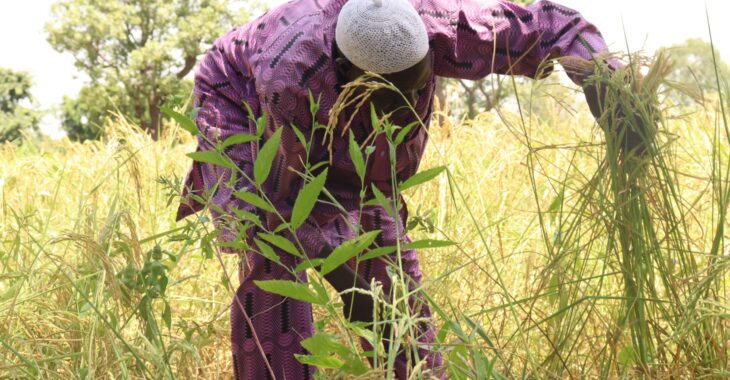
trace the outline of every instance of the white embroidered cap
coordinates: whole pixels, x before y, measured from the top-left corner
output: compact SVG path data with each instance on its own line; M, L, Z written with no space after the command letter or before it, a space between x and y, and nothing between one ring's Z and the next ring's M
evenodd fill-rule
M414 7L406 0L349 0L340 11L336 28L336 41L340 49L347 59L359 68L381 74L389 74L405 70L415 65L423 59L428 52L429 44L426 26Z

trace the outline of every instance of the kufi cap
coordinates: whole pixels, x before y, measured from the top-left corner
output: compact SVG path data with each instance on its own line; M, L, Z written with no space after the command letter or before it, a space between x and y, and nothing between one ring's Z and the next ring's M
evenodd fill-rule
M380 74L388 74L402 71L414 66L424 58L428 52L429 44L426 26L414 7L406 0L349 0L340 11L336 28L336 41L340 49L347 59L359 68Z

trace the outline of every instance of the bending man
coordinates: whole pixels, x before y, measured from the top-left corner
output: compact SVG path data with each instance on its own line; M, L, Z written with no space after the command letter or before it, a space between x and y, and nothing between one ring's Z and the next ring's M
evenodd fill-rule
M348 151L349 134L338 133L347 125L360 144L372 134L370 107L351 107L340 113L332 145L319 142L322 133L315 133L308 158L291 125L310 136L313 120L310 110L310 93L320 102L315 121L326 125L343 87L370 70L393 83L405 97L386 89L377 90L369 99L380 114L390 114L394 124L406 126L418 118L406 109L409 102L426 126L431 116L436 76L477 80L492 73L540 77L550 73L543 63L552 58L573 57L590 60L603 55L607 48L598 30L574 10L546 1L525 7L507 1L445 0L294 0L219 38L203 60L195 79L195 105L199 110L196 122L204 136L199 139L199 150L214 149L210 142L219 142L235 134L256 133L256 123L250 120L245 102L256 116L269 115L264 140L282 128L282 143L263 188L279 214L288 220L303 180L298 173L304 162L319 162L331 159L326 187L347 212L319 202L307 222L295 233L310 258L326 257L333 248L353 237L353 223L365 231L382 230L376 242L379 247L392 246L403 232L407 216L405 208L395 219L380 206L370 206L359 212L361 183ZM291 274L287 268L295 268L301 261L292 255L281 254L281 267L258 254L241 252L245 257L240 273L241 283L232 306L232 348L237 379L262 379L272 376L283 379L310 379L315 368L299 363L293 355L306 353L299 343L313 333L311 305L261 291L253 280L306 280L306 273ZM237 238L235 215L239 209L259 215L267 228L274 229L281 219L235 197L232 193L255 188L246 178L231 182L231 170L222 167L195 162L187 178L184 195L207 196L223 242ZM393 257L343 265L325 277L339 292L355 286L367 289L373 278L382 283L387 294L391 283L385 268ZM420 126L413 129L396 151L396 175L399 182L416 173L427 141L427 131ZM386 138L381 135L374 142L375 149L366 167L365 186L377 186L387 196L392 196L390 160ZM424 362L419 371L430 369L438 376L442 362L439 354L427 348L434 338L434 327L424 324L414 338L420 342L418 356ZM259 141L231 146L226 152L251 179ZM372 299L345 297L345 315L352 320L371 321L373 313ZM415 287L422 277L415 251L405 250L401 258L403 269ZM414 355L399 354L394 375L402 380L409 376ZM201 210L204 205L189 198L179 208L178 219ZM430 318L428 306L414 300L414 311L425 319ZM578 85L592 70L568 73Z

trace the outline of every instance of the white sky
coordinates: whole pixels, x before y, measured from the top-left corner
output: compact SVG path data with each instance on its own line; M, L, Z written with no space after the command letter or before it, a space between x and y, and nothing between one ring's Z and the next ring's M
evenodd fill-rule
M698 37L708 40L708 32L705 5L709 11L714 40L724 57L730 57L730 24L725 20L730 13L730 1L724 0L691 1L663 0L556 0L556 2L580 11L584 17L599 28L613 51L626 51L622 22L625 27L630 49L634 51L642 49L649 53L660 47L679 43L689 38ZM59 106L64 95L75 96L83 82L83 77L75 70L71 55L57 53L46 42L43 26L50 18L50 6L55 0L28 0L22 1L0 0L0 66L17 70L27 70L33 77L35 85L32 90L41 108L48 109ZM61 135L56 117L50 116L43 119L41 130L55 138ZM281 0L270 0L271 4L284 2Z

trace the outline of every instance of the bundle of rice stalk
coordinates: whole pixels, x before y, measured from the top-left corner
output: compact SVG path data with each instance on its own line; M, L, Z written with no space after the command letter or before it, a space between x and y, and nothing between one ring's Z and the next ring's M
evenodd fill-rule
M670 140L662 138L664 122L658 94L672 85L666 80L673 67L666 55L659 54L651 61L634 58L626 68L615 70L597 70L586 86L586 95L606 137L606 155L603 163L599 195L606 208L602 214L608 235L608 251L615 253L623 281L623 308L618 323L620 330L630 332L630 345L627 339L619 355L623 364L633 364L636 370L646 375L669 372L679 359L697 366L693 369L685 368L697 374L717 369L718 357L723 357L722 342L712 342L713 338L723 339L716 329L724 326L696 308L699 299L716 302L717 295L711 292L697 293L693 287L700 283L718 284L722 279L718 271L713 271L713 263L702 258L691 245L688 211L680 194L676 172L672 166ZM715 221L720 226L725 223L724 216ZM715 273L714 278L708 278L706 273ZM717 179L722 179L722 172L717 172Z

